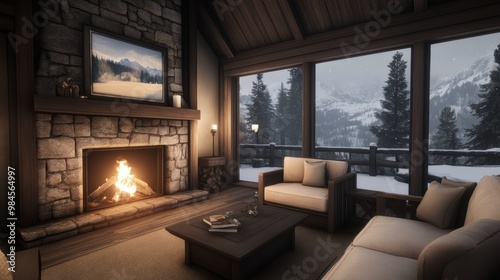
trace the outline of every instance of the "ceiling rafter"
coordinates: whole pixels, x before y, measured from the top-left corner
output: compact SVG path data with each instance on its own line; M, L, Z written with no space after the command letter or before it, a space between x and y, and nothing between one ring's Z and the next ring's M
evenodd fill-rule
M235 55L235 51L223 30L218 24L218 23L213 20L208 11L208 7L203 4L198 6L199 7L198 12L200 19L199 23L201 23L198 28L206 30L209 33L211 37L209 41L213 42L226 58L233 58ZM204 3L204 1L200 1L199 3Z
M283 11L285 17L291 29L293 35L296 41L303 41L304 39L304 35L303 28L298 18L297 14L289 1L290 0L279 0L279 3Z

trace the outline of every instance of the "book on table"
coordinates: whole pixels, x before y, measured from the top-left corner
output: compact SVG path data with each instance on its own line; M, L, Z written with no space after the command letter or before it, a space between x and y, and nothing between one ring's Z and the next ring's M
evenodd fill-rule
M212 215L207 217L203 218L203 220L206 224L210 225L209 231L214 232L237 232L237 227L242 224L236 219L230 217L226 215Z
M237 227L228 227L226 228L209 228L208 231L211 232L220 232L235 233L239 230L238 229Z

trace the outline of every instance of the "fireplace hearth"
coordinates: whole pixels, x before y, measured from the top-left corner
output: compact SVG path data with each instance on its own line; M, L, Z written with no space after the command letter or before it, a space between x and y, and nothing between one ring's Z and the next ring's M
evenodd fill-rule
M164 146L138 146L136 147L100 148L88 149L83 149L83 173L84 211L89 211L118 205L133 202L144 199L163 195L164 191L163 175L165 150Z

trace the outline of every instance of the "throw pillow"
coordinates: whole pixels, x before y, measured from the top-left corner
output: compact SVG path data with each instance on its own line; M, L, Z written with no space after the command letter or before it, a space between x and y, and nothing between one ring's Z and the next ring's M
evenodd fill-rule
M474 182L464 182L454 181L449 179L445 177L442 177L441 182L442 185L453 187L464 187L465 189L464 193L461 199L459 206L458 215L456 223L456 228L463 226L467 212L468 204L474 190L477 184Z
M326 162L324 161L311 161L305 160L304 163L304 176L302 184L308 186L324 187L326 186L325 181L325 170Z
M429 186L416 211L416 217L421 220L440 228L445 229L453 227L455 224L458 212L458 206L465 190L464 187L448 187L434 181Z

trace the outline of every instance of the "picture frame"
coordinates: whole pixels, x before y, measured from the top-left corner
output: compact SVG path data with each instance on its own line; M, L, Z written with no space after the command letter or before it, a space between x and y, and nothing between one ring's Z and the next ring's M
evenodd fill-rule
M114 34L108 31L88 26L84 26L83 30L84 92L89 98L115 100L122 102L134 102L161 105L167 105L167 50L159 46L121 35Z

